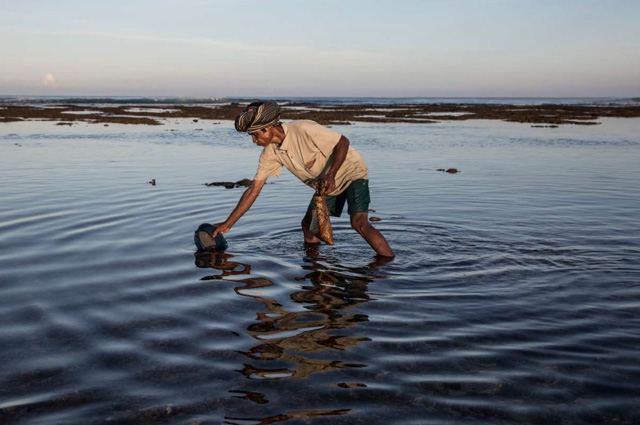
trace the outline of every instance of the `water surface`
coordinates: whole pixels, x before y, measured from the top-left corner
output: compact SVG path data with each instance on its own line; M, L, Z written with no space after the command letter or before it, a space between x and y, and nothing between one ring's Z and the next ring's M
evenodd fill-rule
M350 228L347 216L334 220L335 246L304 247L299 225L312 192L285 171L270 181L252 209L227 235L230 248L225 254L195 255L192 234L199 223L222 221L235 205L243 190L203 186L205 182L253 178L260 150L228 123L176 121L161 127L80 124L61 128L45 122L4 123L0 132L0 422L22 424L172 423L233 424L307 423L320 424L638 423L640 391L640 221L639 120L609 119L591 127L531 128L525 124L479 121L384 125L370 124L336 127L361 151L370 168L373 214L383 220L376 223L398 255L391 263L377 260L368 246ZM450 166L463 172L453 175L435 171Z

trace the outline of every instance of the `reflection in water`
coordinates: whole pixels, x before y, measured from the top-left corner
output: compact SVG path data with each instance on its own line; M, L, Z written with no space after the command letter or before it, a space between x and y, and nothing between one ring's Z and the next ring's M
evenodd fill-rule
M237 275L249 274L251 269L250 265L243 264L228 260L233 256L223 252L209 251L195 252L195 263L198 268L211 268L221 270L222 274L203 277L201 280L221 279L228 276Z
M265 398L264 394L259 393L255 392L238 390L231 390L230 393L245 394L242 396L233 396L234 398L245 399L253 402L259 404L265 404L269 402Z
M352 411L349 409L340 409L336 410L322 409L315 409L311 410L306 410L294 411L284 414L276 415L264 418L238 418L226 417L226 423L234 425L237 424L247 425L252 424L261 425L265 425L277 422L285 421L291 419L304 419L318 417L334 416L347 414Z
M252 298L264 304L264 310L256 313L257 321L247 327L248 334L259 343L242 354L248 358L259 363L247 363L239 372L249 379L265 380L280 380L303 379L313 374L341 369L366 367L366 364L348 363L337 359L310 357L310 353L329 353L333 350L343 351L370 340L363 336L334 335L335 331L354 327L359 323L368 321L368 315L351 312L353 308L372 299L367 293L368 284L374 279L385 278L371 272L384 263L385 259L378 259L366 267L352 268L331 264L320 258L316 249L309 247L302 268L309 273L297 279L305 283L301 290L290 294L291 300L304 305L304 311L288 311L277 301L262 295L257 289L273 286L273 282L263 277L236 278L241 275L250 275L251 265L232 261L233 255L222 252L210 252L196 253L196 265L201 268L210 268L221 270L220 274L205 276L202 280L220 279L242 284L234 289L238 295ZM288 419L347 414L349 409L336 410L303 410L261 419L226 418L230 420L240 420L244 423L267 424ZM269 402L263 394L247 391L234 390L230 392L243 395L234 397L247 399L259 404ZM276 360L279 366L284 362L291 365L287 367L265 367L262 363ZM365 387L364 384L353 383L353 387Z

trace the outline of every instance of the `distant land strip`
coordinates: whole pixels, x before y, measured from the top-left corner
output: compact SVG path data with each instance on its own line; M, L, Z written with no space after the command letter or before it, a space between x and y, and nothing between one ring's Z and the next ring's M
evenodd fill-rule
M538 105L472 104L453 104L361 105L320 105L308 103L283 105L282 120L309 119L325 125L347 125L358 122L379 123L410 123L427 124L445 121L494 120L532 124L533 126L552 127L569 124L578 125L596 125L599 118L613 117L628 118L640 118L640 106L621 105L605 106L548 104ZM197 120L233 120L241 111L244 105L240 103L201 105L128 103L124 105L92 105L54 102L31 105L2 102L0 106L0 122L12 122L28 120L47 120L69 125L75 122L162 125L171 119L186 118Z

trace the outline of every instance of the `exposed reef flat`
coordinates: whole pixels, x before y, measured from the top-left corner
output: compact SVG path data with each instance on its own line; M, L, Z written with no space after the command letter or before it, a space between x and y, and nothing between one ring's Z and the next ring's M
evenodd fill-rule
M333 106L309 104L292 104L283 106L282 120L309 119L325 125L346 125L356 122L389 123L435 123L445 121L486 120L498 120L532 124L537 127L541 126L552 127L565 124L582 125L598 125L597 119L605 117L618 117L631 118L640 117L640 106L535 105L453 104L407 105L343 105ZM130 104L118 106L108 105L79 105L58 103L31 105L4 103L0 110L0 122L9 122L33 119L38 120L49 120L64 123L76 122L162 125L168 120L178 118L188 118L194 120L232 120L242 111L243 104L230 104L199 106L183 105L164 105Z

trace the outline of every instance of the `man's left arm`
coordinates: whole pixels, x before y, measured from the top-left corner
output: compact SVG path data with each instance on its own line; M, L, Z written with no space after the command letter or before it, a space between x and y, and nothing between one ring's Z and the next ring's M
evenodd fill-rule
M322 181L323 193L331 193L335 188L335 175L344 162L346 158L350 145L349 141L345 136L341 136L333 151L333 161L332 165L326 173Z

